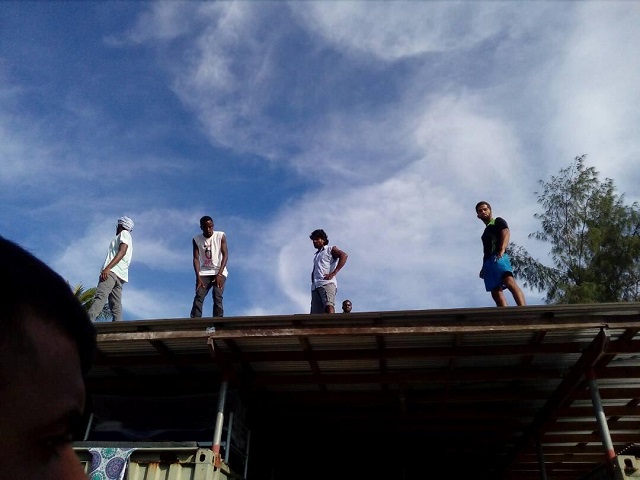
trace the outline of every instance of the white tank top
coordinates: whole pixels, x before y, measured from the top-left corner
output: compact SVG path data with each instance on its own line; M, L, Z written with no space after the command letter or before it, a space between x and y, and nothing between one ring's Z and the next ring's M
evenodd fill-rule
M198 247L199 251L200 269L200 275L206 276L209 275L217 275L222 261L221 246L221 242L224 232L218 231L214 231L211 237L207 238L202 234L196 235L193 239ZM228 273L226 266L221 274L227 277Z

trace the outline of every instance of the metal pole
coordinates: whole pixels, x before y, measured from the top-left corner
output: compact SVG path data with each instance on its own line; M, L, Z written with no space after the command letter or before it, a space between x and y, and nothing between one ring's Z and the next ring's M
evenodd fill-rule
M588 370L587 376L593 407L595 411L596 418L599 428L602 443L605 448L605 453L607 460L611 462L615 457L615 453L608 426L605 414L603 409L595 374L592 368Z
M94 414L92 412L89 417L87 425L83 439L85 441L87 441L91 430L94 418Z
M229 419L227 427L227 433L225 453L225 461L228 465L229 461L229 456L231 448L232 435L233 423L234 413L230 411L229 418Z
M536 435L535 443L537 455L537 458L539 466L540 476L541 480L547 480L546 465L542 448L539 437Z
M226 398L228 383L227 379L221 382L218 405L218 409L214 432L212 448L214 455L214 464L216 467L220 467L220 446L222 434L224 418L224 409Z
M244 471L244 478L247 479L248 470L249 454L250 446L251 432L249 429L247 436L247 440L246 438L247 445L245 454Z

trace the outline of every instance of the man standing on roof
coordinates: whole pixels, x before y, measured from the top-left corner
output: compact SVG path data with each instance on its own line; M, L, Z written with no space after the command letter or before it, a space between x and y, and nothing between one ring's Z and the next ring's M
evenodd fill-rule
M116 235L111 242L99 277L99 281L93 302L88 312L90 318L93 322L102 310L107 299L114 321L122 321L122 304L121 304L123 284L128 282L128 272L132 257L133 249L131 233L134 226L133 220L126 215L117 220Z
M492 297L498 307L508 306L502 290L506 288L510 291L517 305L521 306L525 305L525 296L514 279L509 257L506 251L510 238L510 232L507 222L501 217L493 218L491 206L487 201L481 201L476 204L477 217L485 224L485 229L481 237L483 245L483 264L479 276L484 280L486 291L491 292Z
M195 295L192 306L190 317L202 317L203 302L209 291L213 286L213 317L223 317L224 312L223 305L223 294L228 273L227 268L228 251L226 235L221 231L214 231L214 224L211 216L203 216L200 220L200 227L202 234L195 235L192 240L193 258L193 266L195 273Z
M335 299L337 291L337 284L336 275L342 269L346 262L348 257L347 253L341 250L336 246L328 246L329 241L326 233L322 229L317 229L312 232L309 237L312 241L314 246L317 250L314 256L313 269L311 275L312 293L310 314L319 313L335 313Z

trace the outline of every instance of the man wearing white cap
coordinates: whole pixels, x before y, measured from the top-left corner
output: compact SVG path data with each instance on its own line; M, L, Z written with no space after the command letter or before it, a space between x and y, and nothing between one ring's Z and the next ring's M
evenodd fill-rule
M133 220L126 215L118 219L115 238L111 241L100 275L99 281L93 303L88 312L90 318L93 322L103 309L105 303L107 299L114 321L122 321L122 306L121 301L123 284L128 282L128 271L132 256L133 249L131 233L134 225Z

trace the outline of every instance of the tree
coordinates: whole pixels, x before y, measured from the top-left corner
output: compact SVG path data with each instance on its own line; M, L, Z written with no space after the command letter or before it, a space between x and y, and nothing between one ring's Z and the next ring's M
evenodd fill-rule
M602 183L595 168L585 166L585 154L575 158L573 163L547 182L540 180L542 191L536 193L539 202L544 208L544 212L533 216L541 221L542 229L528 236L551 244L552 267L546 266L531 257L523 247L510 243L510 251L513 267L519 278L524 278L524 286L546 292L546 303L580 303L634 301L640 300L640 211L636 202L629 206L623 205L624 198L616 194L613 181L607 178Z
M86 310L88 311L91 307L93 303L96 291L96 287L85 289L82 284L77 284L73 289L74 294L78 299ZM96 319L98 321L102 320L105 321L111 321L113 317L107 303L105 303L104 307Z

